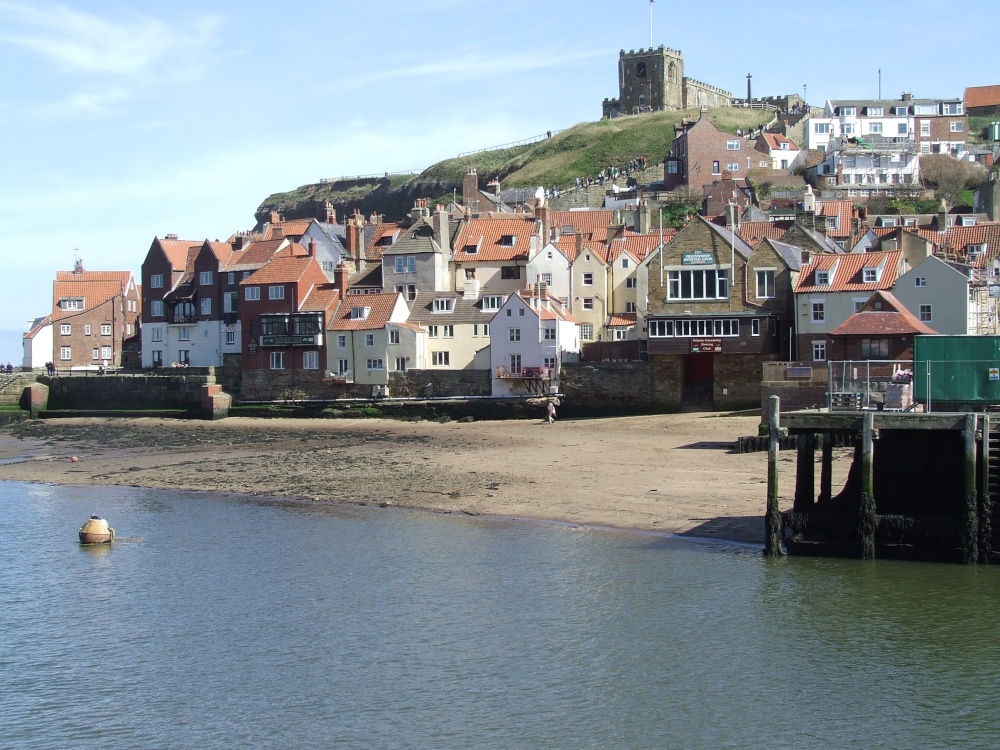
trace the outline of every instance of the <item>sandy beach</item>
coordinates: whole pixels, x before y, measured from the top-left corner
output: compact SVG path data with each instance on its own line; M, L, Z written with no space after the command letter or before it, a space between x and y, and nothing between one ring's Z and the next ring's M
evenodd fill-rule
M378 420L313 420L230 418L213 422L142 419L82 418L27 422L4 428L0 435L0 479L65 484L103 484L270 495L309 500L551 520L584 525L674 533L750 542L762 541L766 493L766 453L736 454L732 445L738 436L757 434L758 417L685 414L585 420L449 423ZM783 496L793 491L787 476L795 456L782 454Z

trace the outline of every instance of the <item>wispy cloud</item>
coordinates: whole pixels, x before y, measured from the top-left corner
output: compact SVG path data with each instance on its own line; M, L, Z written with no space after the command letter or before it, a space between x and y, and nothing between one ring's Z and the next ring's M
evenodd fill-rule
M61 102L36 108L47 112L51 108L88 114L107 114L111 103L119 104L150 83L185 80L201 75L207 55L211 53L221 20L218 16L201 16L182 26L174 26L158 18L137 14L111 19L61 5L28 4L14 0L0 0L0 44L19 48L51 63L58 72L70 79L86 77L91 89L73 93ZM101 79L114 82L101 88L93 88Z

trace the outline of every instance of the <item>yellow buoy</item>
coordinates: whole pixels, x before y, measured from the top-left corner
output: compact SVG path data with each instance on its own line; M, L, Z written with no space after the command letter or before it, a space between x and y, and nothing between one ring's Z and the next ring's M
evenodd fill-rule
M114 529L110 527L107 521L93 514L82 527L79 531L79 539L81 544L109 544L113 542L115 534Z

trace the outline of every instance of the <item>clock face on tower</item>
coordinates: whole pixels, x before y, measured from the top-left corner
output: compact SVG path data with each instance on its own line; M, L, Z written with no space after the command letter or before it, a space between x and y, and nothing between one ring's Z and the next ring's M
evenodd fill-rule
M647 67L645 62L641 62L637 64L636 70L636 74L638 78L642 78L646 77L647 73Z

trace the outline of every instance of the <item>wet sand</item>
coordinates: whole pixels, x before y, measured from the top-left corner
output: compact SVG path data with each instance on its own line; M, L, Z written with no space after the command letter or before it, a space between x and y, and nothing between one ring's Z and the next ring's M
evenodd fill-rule
M21 423L0 430L0 479L65 484L102 484L269 495L323 502L375 505L560 521L576 524L684 534L748 542L761 542L766 498L766 453L738 454L733 451L736 437L756 434L759 417L694 414L582 420L451 423L349 420L230 418L213 422L157 419L64 419ZM794 453L781 456L782 495L790 496Z

